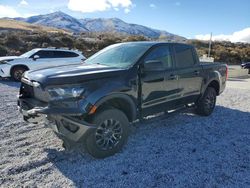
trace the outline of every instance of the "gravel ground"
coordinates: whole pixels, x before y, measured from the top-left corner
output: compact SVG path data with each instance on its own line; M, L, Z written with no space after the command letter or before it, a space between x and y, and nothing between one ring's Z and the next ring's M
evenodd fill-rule
M129 140L123 151L111 157L101 160L94 159L87 155L82 156L76 152L66 153L61 146L61 142L50 129L41 124L34 125L23 122L16 105L16 96L18 92L18 84L8 81L0 81L0 187L126 187L250 187L250 89L229 87L219 98L215 112L209 117L202 117L195 115L189 111L182 112L156 118L132 127ZM233 83L238 81L229 81Z

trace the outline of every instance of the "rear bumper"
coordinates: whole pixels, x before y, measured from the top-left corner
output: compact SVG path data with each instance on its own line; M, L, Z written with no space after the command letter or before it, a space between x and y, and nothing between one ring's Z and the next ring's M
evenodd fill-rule
M19 99L18 102L18 108L23 117L24 120L30 123L36 123L43 122L51 128L52 128L55 133L62 139L65 140L69 140L75 142L77 142L84 138L88 133L90 131L95 130L96 127L94 125L87 122L74 117L68 116L65 114L72 114L72 112L68 109L64 110L64 108L58 109L60 108L51 108L45 103L38 101L37 100L28 98L29 99Z

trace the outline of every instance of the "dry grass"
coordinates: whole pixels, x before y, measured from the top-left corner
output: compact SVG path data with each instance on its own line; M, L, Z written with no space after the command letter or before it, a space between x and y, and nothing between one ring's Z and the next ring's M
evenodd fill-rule
M33 24L31 24L19 21L8 19L0 19L0 30L6 29L7 30L21 30L26 31L39 32L44 31L52 33L68 33L69 35L69 32L61 29L52 28L52 27L41 26Z

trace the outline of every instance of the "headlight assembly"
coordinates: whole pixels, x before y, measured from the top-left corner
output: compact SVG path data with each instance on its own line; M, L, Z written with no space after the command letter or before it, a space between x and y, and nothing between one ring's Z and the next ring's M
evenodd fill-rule
M85 90L84 88L80 87L62 87L60 88L49 88L48 90L51 100L56 100L72 98L77 98L81 96Z

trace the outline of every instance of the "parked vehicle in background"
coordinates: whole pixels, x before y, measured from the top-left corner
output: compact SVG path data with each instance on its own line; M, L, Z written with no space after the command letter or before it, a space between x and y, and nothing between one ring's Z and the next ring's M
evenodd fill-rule
M39 122L44 114L49 125L63 141L66 148L72 148L79 145L79 148L83 148L94 157L101 158L109 156L119 151L126 142L129 131L129 122L133 122L146 116L186 106L192 104L196 106L196 112L201 115L206 116L210 115L214 110L216 102L216 97L224 91L226 84L228 70L226 64L214 63L209 63L205 64L201 63L194 48L190 45L174 43L140 42L131 42L112 45L104 49L87 59L84 64L80 65L64 66L34 71L29 71L24 74L21 85L18 103L19 109L23 116L24 120L35 123Z
M82 54L82 53L76 50L63 49L51 48L38 48L27 52L20 56L12 56L0 57L0 77L10 77L17 81L20 81L23 73L28 70L33 70L51 67L63 65L67 65L74 64L82 62L81 61L86 59Z
M245 62L247 63L242 63L241 66L243 69L248 69L248 74L250 74L250 62Z

